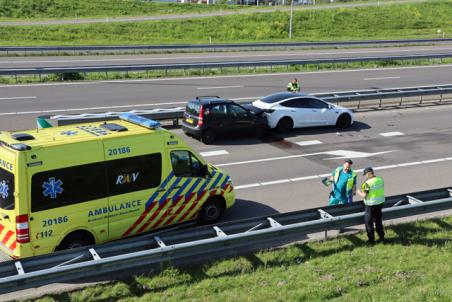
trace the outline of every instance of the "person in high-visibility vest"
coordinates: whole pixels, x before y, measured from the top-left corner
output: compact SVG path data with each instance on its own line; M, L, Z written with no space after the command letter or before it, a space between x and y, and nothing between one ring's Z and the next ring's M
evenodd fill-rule
M367 243L372 245L375 244L374 223L376 231L379 237L379 242L384 242L384 237L385 235L382 222L382 207L385 201L384 182L382 178L375 176L373 169L370 167L364 168L363 174L366 178L366 180L362 185L361 189L356 192L364 199L365 209L365 224L368 237Z
M297 78L294 78L287 86L287 90L290 92L297 93L295 92L300 92L300 86L298 82Z
M329 201L329 205L335 205L352 203L353 197L356 193L356 174L351 168L353 162L349 159L345 159L343 165L336 168L328 178L329 182L331 182L332 188L330 195Z

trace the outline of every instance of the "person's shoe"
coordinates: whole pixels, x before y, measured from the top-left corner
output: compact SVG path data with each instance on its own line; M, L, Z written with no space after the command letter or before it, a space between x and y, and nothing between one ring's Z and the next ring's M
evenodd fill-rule
M386 242L385 238L379 238L377 241L377 243L380 243L385 244L387 241Z
M366 243L368 246L374 246L375 245L375 241L373 240L367 240Z

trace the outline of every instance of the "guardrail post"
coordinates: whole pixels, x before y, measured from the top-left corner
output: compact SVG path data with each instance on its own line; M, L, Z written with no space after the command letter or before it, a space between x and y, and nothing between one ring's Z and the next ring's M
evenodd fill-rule
M422 104L423 100L423 96L421 94L420 99L420 104Z
M382 106L382 98L380 98L379 107L380 109Z
M108 78L108 72L105 72L106 78L107 80Z
M402 106L403 98L404 97L400 97L399 107L400 106Z

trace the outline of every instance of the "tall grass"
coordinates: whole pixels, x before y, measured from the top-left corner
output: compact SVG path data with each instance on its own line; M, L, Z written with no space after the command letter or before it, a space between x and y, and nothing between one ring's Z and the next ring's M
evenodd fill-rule
M289 16L287 12L274 12L185 20L172 20L120 23L83 24L77 25L27 26L0 26L0 45L96 45L141 44L189 44L208 43L211 38L213 43L246 42L287 41L289 26ZM448 1L430 1L425 3L353 8L344 8L332 10L298 11L294 13L293 41L301 41L387 39L436 37L439 28L448 36L452 36L452 1Z

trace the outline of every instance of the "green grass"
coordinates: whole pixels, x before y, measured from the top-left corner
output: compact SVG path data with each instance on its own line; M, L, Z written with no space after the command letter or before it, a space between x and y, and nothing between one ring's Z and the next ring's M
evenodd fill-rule
M209 43L210 37L214 43L287 41L289 25L289 16L287 12L275 12L273 13L259 13L186 20L168 20L124 23L112 23L36 26L0 26L0 45L101 45L166 44L188 44ZM345 8L332 10L298 11L294 13L293 41L322 41L384 39L425 38L437 37L437 30L440 29L446 33L446 37L452 36L452 0L433 0L425 3L405 4L373 7Z
M425 59L413 61L387 61L343 63L334 64L328 63L316 65L312 64L304 65L291 65L283 67L282 66L272 67L255 67L228 68L196 69L160 71L114 72L104 73L73 73L66 75L66 79L62 79L62 76L57 74L43 75L40 77L36 75L32 76L24 76L12 77L0 76L0 83L5 84L14 84L69 81L80 81L84 80L88 81L107 80L132 79L146 79L159 78L182 77L235 75L292 72L304 72L324 70L371 68L399 67L408 66L422 66L444 64L452 64L452 58L447 58L443 59Z
M226 0L217 0L217 4L213 5L209 5L166 3L154 3L150 1L130 0L25 0L0 0L0 20L18 20L75 18L114 17L137 16L171 14L196 13L224 10L252 9L256 6L225 5ZM335 3L348 2L371 2L376 0L336 0ZM330 0L317 0L316 4L330 4ZM260 0L260 8L267 6L268 1L264 0Z
M310 242L276 250L260 252L246 256L182 269L169 267L158 275L141 275L127 281L116 281L109 284L92 286L75 292L46 296L37 301L208 301L348 301L407 301L411 302L438 301L449 302L452 295L452 217L447 217L392 226L386 229L388 243L369 247L365 245L365 234L350 235L322 242Z
M175 14L188 13L197 13L224 10L230 10L243 9L247 7L224 5L207 5L187 4L183 5L174 3L157 3L135 0L79 0L75 1L71 0L0 0L0 19L7 20L11 20L50 19L73 18L113 17L139 16L150 15Z

